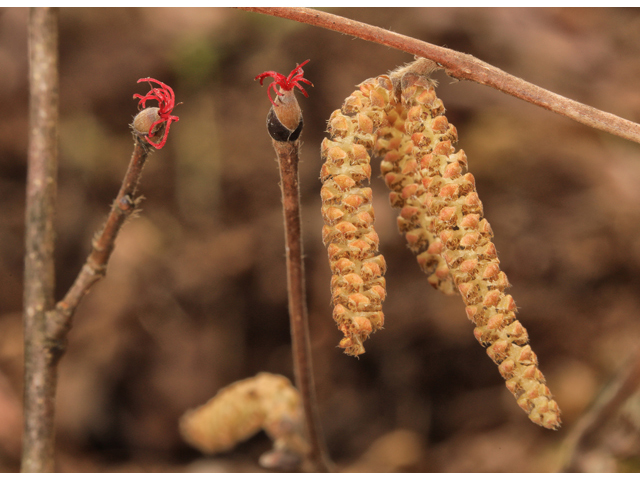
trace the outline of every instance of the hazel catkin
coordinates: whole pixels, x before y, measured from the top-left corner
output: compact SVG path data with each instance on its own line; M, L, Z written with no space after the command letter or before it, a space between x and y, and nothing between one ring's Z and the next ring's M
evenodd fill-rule
M385 116L383 108L387 105L391 96L391 81L381 81L365 81L344 103L342 109L333 112L328 125L331 138L322 142L321 153L324 163L321 170L322 190L322 213L325 224L322 232L323 242L327 245L332 276L331 283L332 298L334 306L333 317L344 336L339 345L350 355L357 356L365 352L363 344L370 334L383 327L382 303L386 296L385 272L386 264L383 256L378 254L379 238L373 226L375 218L372 202L372 190L364 184L370 180L371 172L369 151L375 146L376 130Z
M504 292L509 285L506 274L501 269L495 246L491 241L493 233L489 223L484 217L483 207L476 190L474 176L467 172L467 158L463 150L455 151L453 145L457 140L457 130L446 119L442 102L435 94L435 83L422 73L429 68L424 58L391 74L392 81L399 87L401 107L393 118L394 124L384 131L384 139L393 139L392 143L379 141L381 155L386 153L382 169L393 180L386 183L393 189L391 202L401 210L398 222L412 249L423 255L431 249L437 252L446 265L438 264L434 274L442 283L431 282L443 290L453 287L459 292L466 306L467 315L476 325L474 335L487 349L487 353L498 366L517 402L533 422L547 428L555 429L560 426L559 408L552 396L538 367L538 361L530 346L527 331L516 318L517 309L512 297Z
M516 318L517 309L513 298L504 292L509 285L506 274L501 271L490 224L485 218L473 175L467 172L468 162L463 150L456 151L453 145L458 139L457 129L444 116L444 105L435 92L435 83L428 75L437 67L430 60L420 59L391 73L367 80L345 100L341 110L335 110L329 121L330 138L322 142L322 187L323 240L327 246L332 273L331 286L335 320L345 337L340 343L347 353L356 356L365 351L361 342L383 325L381 304L386 295L384 279L385 260L378 252L378 237L373 227L374 214L371 204L371 190L363 185L371 176L370 152L381 157L381 174L390 191L391 206L399 209L398 227L432 285L446 294L459 293L464 301L468 318L475 323L474 336L483 345L505 379L507 386L532 421L544 427L554 429L560 425L558 404L553 400L530 345L527 332Z

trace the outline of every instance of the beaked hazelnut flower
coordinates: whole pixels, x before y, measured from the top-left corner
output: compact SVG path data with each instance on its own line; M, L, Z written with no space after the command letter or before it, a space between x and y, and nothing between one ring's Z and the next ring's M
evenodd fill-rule
M146 95L134 94L133 97L139 99L139 107L144 108L135 117L132 125L136 135L142 137L151 145L157 149L161 149L165 145L170 128L170 124L174 121L178 121L179 117L170 114L175 106L175 96L171 87L157 80L148 77L139 79L137 83L145 82L149 82L151 89ZM154 100L158 101L159 107L146 107L146 100ZM157 143L151 139L162 134L162 139ZM151 82L157 83L160 87L152 87Z
M313 86L312 82L302 77L304 73L302 67L310 61L308 59L291 71L287 77L275 71L266 71L256 76L254 80L260 80L261 86L265 78L273 76L274 80L268 87L268 94L272 107L268 113L267 122L267 128L270 135L275 141L294 141L300 136L303 125L303 118L300 108L293 92L295 86L307 97L309 96L299 82L303 82ZM275 102L271 95L271 88L276 94Z

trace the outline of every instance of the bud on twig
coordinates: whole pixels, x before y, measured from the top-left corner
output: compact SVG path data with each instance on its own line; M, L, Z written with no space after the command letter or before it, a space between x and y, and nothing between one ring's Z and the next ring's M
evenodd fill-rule
M302 66L306 64L308 60L294 68L287 77L274 71L267 71L255 77L262 84L265 77L275 78L267 90L272 106L267 117L267 126L277 158L280 172L285 235L288 297L294 371L296 385L300 392L304 413L304 420L309 446L307 457L316 472L328 472L332 470L331 464L323 436L317 407L310 346L301 227L299 179L298 170L301 142L299 138L303 128L302 114L293 90L297 86L306 97L306 92L299 82L303 82L312 85L310 81L303 78ZM279 451L277 447L274 452L265 455L260 459L263 466L283 465L296 458L288 452ZM275 102L271 95L271 88L276 94Z
M165 145L170 128L170 124L174 121L178 121L179 117L170 114L175 106L175 96L172 88L167 85L152 78L140 78L137 83L148 81L152 89L146 95L134 94L133 97L139 99L139 106L145 109L137 114L133 122L132 127L136 136L143 139L148 143L157 149L161 149ZM146 108L146 100L155 100L159 102L159 107L152 107ZM151 86L151 82L157 83L161 88L155 88ZM157 143L151 139L158 138L162 136L161 140Z
M294 141L298 139L302 131L303 125L303 119L301 111L293 91L296 86L307 97L309 96L299 82L303 82L313 86L311 82L303 77L304 73L302 67L310 61L308 59L291 71L287 77L274 71L267 71L255 77L255 80L260 80L261 86L265 78L273 76L274 80L268 87L268 95L272 105L267 117L267 129L271 137L275 140L281 142ZM271 96L271 88L276 94L275 102Z

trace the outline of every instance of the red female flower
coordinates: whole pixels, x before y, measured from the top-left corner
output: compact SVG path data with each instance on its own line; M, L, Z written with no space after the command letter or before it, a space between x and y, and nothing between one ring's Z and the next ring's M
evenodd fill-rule
M270 89L273 88L274 92L279 96L285 94L277 90L276 85L277 85L284 91L291 91L295 87L299 88L304 95L308 97L307 93L299 82L303 82L313 86L312 82L304 78L303 77L303 71L302 67L311 60L308 59L291 71L287 77L274 71L267 71L262 73L255 77L255 81L259 79L262 86L265 77L273 77L274 81L268 86L268 95L271 102L275 107L276 105L271 96Z
M147 142L157 149L161 149L165 145L169 131L171 122L179 120L179 117L170 114L175 106L175 96L171 87L157 80L148 77L139 79L137 83L145 82L149 82L151 89L146 95L134 94L133 98L139 98L139 107L146 108L146 100L154 100L158 101L159 105L157 109L157 118L149 127L148 133L145 137ZM163 138L158 144L154 143L151 139L155 134L154 129L165 121L166 123ZM151 81L157 84L161 87L157 88L152 86Z

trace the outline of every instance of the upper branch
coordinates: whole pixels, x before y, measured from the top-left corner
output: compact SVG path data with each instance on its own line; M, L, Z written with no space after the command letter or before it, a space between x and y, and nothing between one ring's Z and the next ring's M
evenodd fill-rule
M442 66L447 74L455 79L468 80L488 86L586 125L635 142L640 143L640 125L617 116L566 98L518 78L472 56L441 47L384 29L309 8L281 7L242 7L242 9L289 19L343 33L433 60Z

